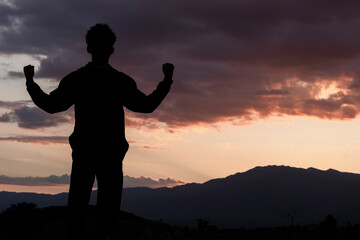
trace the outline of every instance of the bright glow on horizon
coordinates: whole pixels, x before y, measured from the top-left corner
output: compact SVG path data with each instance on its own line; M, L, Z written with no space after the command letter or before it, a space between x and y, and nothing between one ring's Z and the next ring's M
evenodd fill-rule
M313 167L321 169L333 168L342 171L360 173L360 164L357 159L360 154L360 140L352 133L360 130L360 123L359 119L348 121L321 120L307 117L272 117L246 125L234 126L229 123L218 123L216 127L195 126L177 130L173 133L169 133L166 129L140 130L132 128L127 128L127 139L136 143L131 144L130 149L124 161L125 174L132 176L148 176L154 178L172 177L188 182L203 182L213 178L222 177L250 169L256 166L277 165L285 165L304 168ZM0 174L12 176L35 176L58 175L69 173L71 162L71 150L69 145L48 145L8 142L0 142L0 149L3 154L0 158L3 167ZM137 141L154 147L145 149L141 144L137 147ZM16 168L20 163L28 165L28 167Z
M343 171L360 173L360 165L358 158L360 151L356 146L360 146L360 140L351 133L360 130L360 123L359 119L348 121L321 120L308 117L273 117L269 119L263 119L248 125L234 126L228 123L218 123L216 129L211 127L201 131L196 131L199 127L192 127L175 132L176 139L171 140L171 135L167 135L168 141L163 150L153 150L131 149L124 162L126 171L131 175L147 175L157 177L162 177L161 173L167 173L175 178L180 178L188 182L194 181L202 182L211 178L222 177L238 172L245 171L256 166L277 165L285 165L304 168L313 167L325 170L331 168ZM130 128L128 135L131 139L135 130Z

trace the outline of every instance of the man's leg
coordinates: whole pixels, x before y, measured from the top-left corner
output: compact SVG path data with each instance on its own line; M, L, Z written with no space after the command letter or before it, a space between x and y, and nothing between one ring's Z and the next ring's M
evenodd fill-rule
M120 209L122 193L123 181L122 163L122 159L111 159L115 162L108 162L99 166L98 166L96 175L98 184L97 206L98 210L98 236L108 235L112 235L116 229L117 217ZM115 156L110 156L113 158Z
M95 177L95 172L91 164L91 159L82 159L80 156L73 152L73 160L71 174L69 195L68 199L69 223L69 239L84 239L84 223L86 211L89 202L92 189Z

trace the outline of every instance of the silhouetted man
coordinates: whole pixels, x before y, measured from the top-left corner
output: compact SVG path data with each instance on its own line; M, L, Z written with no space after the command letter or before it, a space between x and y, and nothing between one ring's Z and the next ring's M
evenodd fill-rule
M92 56L92 61L85 66L71 73L63 78L56 89L49 94L44 93L38 85L33 81L34 67L30 65L24 67L27 89L34 103L40 108L49 113L55 113L64 111L74 104L75 108L75 128L69 139L73 159L68 204L70 216L70 238L80 239L82 234L81 223L90 198L93 183L96 177L98 184L97 206L98 210L98 238L100 239L111 234L114 229L116 221L116 215L120 208L123 182L122 161L128 149L129 145L125 138L124 115L123 106L135 112L150 113L154 111L167 95L173 82L172 78L174 66L168 63L163 64L162 68L165 78L158 85L155 91L147 96L137 89L135 81L125 74L116 70L109 65L109 59L114 50L114 45L116 37L112 30L105 24L97 24L88 31L86 36L87 50Z

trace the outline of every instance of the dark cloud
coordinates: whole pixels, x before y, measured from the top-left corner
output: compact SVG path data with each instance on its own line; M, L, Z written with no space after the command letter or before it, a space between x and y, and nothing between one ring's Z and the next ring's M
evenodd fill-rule
M255 93L258 95L266 97L281 96L290 94L289 93L289 92L285 90L277 89L273 89L271 90L259 90Z
M45 186L68 185L70 182L70 176L67 174L60 176L53 175L46 177L9 177L4 175L0 175L0 184L16 185L29 186ZM170 178L164 178L154 179L147 177L131 177L126 175L124 178L124 188L137 187L146 187L153 188L168 187L172 187L185 184L183 181ZM96 182L95 185L96 188Z
M24 106L17 108L10 112L5 113L2 115L0 115L0 122L16 122L20 128L35 129L57 126L64 123L69 123L73 122L73 118L71 112L72 111L68 111L60 114L49 114L38 108L34 107Z
M359 95L357 91L359 85L358 68L360 61L360 32L356 30L360 24L359 14L360 2L353 0L340 3L334 0L304 1L289 1L285 0L267 1L240 1L234 0L214 1L200 0L195 2L181 1L141 1L137 0L100 2L93 0L65 1L15 0L12 7L0 4L0 53L24 53L47 56L41 62L41 67L35 76L59 79L87 62L89 57L86 51L84 37L88 28L98 22L106 22L111 26L118 36L115 53L111 60L112 65L134 77L140 88L149 94L161 78L161 64L166 61L172 62L176 65L173 89L166 100L157 111L150 115L133 115L146 121L158 121L166 123L173 127L199 123L209 123L231 119L249 119L255 114L261 117L267 117L273 114L296 115L308 115L332 119L345 119L354 118L358 115ZM342 91L344 95L339 100L332 97L320 97L318 85L328 86L329 82L336 82L339 89L330 94ZM9 73L19 76L19 73ZM346 99L352 99L350 104ZM9 116L3 115L3 120ZM56 124L50 121L49 125Z
M24 74L23 72L19 72L12 71L8 72L8 77L13 78L24 78Z
M14 142L29 143L42 144L46 145L51 144L67 144L68 142L68 137L62 136L17 136L15 137L0 137L0 141L9 141Z
M0 108L9 109L14 109L12 110L18 109L32 102L27 100L23 101L1 101L0 99Z

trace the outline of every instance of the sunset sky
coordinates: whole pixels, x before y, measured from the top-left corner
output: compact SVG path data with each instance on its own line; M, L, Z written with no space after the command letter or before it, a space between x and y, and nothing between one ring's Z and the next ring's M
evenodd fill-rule
M360 49L360 1L304 0L293 1L285 0L224 0L220 1L206 0L186 1L166 0L108 0L104 1L86 0L0 0L0 176L0 190L50 192L67 191L67 186L52 184L45 180L51 175L61 176L70 173L71 151L66 139L72 133L74 121L73 109L52 116L34 106L26 90L22 69L27 63L35 66L35 80L47 93L56 88L61 78L90 61L90 55L86 52L85 35L87 30L96 23L107 23L117 35L114 54L109 62L113 67L131 76L137 83L139 89L148 94L152 92L163 77L160 65L168 61L175 65L174 83L168 96L157 110L150 114L135 114L126 110L126 134L131 147L124 161L124 174L139 181L163 181L163 185L172 185L178 182L201 182L245 171L256 166L285 165L304 168L313 167L325 170L331 168L341 171L360 173ZM42 177L37 184L24 185L17 177ZM107 118L107 113L94 107L94 114Z

